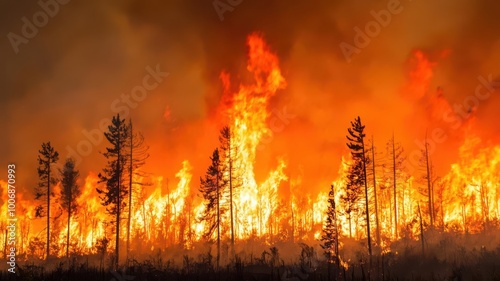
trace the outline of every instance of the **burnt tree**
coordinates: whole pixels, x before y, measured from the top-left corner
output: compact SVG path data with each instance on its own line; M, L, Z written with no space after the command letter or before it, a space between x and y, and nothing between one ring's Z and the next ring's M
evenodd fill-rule
M71 158L67 158L62 169L59 170L61 178L62 191L61 194L61 202L63 210L67 213L67 226L66 253L66 257L69 258L70 231L71 217L76 211L78 207L76 199L80 196L81 192L80 188L77 184L77 180L79 176L79 171L75 170L75 161Z
M221 129L219 138L221 151L220 156L222 162L225 170L225 175L224 180L227 182L229 194L229 213L230 217L231 251L231 255L234 255L235 229L235 222L237 219L234 210L234 199L235 189L240 186L241 178L238 174L237 167L238 150L236 145L234 142L234 137L230 127L229 126L225 126Z
M217 269L219 268L220 256L221 225L221 204L222 192L225 186L223 166L220 160L219 150L215 149L210 159L212 164L208 168L204 178L200 178L200 191L205 201L205 208L204 212L200 218L201 220L206 222L207 226L205 237L210 238L213 234L216 230L217 248L217 258L216 256Z
M398 208L398 174L402 174L404 167L404 163L405 159L403 155L404 151L400 143L396 143L395 138L393 133L392 139L387 143L387 149L391 164L390 164L392 180L392 184L393 190L392 189L393 201L393 205L394 227L394 236L397 240L398 236L398 225L399 227L398 219L399 215Z
M129 135L129 128L125 122L125 119L120 119L119 114L112 118L112 124L108 126L108 132L103 133L110 144L110 145L103 154L108 161L106 166L101 173L98 174L99 179L99 183L105 183L104 189L96 188L97 192L100 194L101 204L106 207L108 214L114 216L115 232L115 258L114 265L117 269L119 262L119 251L120 229L120 224L122 217L122 213L126 206L125 199L128 193L126 186L124 184L124 177L126 169L127 157L126 143Z
M128 128L128 135L126 143L126 150L128 153L127 157L128 189L128 211L127 234L127 242L126 246L127 260L130 252L130 247L132 220L133 209L132 208L134 199L133 195L139 192L133 188L141 187L147 185L151 185L150 183L146 183L142 181L135 181L134 178L144 178L148 174L141 170L141 168L149 157L149 146L146 145L144 141L144 136L139 132L134 132L132 121L130 118Z
M356 184L356 178L362 171L362 166L358 163L353 163L355 164L350 166L347 177L347 181L344 193L340 197L343 206L344 212L347 217L349 226L349 238L352 238L352 219L353 215L359 211L359 202L362 194L361 185Z
M347 146L351 151L351 155L354 162L354 166L358 167L353 171L355 172L349 180L354 185L364 186L365 198L365 204L366 226L367 233L368 251L371 263L372 252L371 239L370 226L370 222L369 201L367 180L366 161L366 157L364 139L366 135L363 133L365 127L362 123L359 115L355 120L351 122L351 128L348 128L348 135L346 136L348 141Z
M377 192L376 163L376 155L373 137L372 135L371 146L369 150L369 151L371 155L366 157L366 164L370 164L370 170L372 178L373 189L374 199L375 219L376 227L376 233L375 231L377 244L379 247L381 244L380 226L379 217L379 210Z
M425 185L425 189L420 192L427 197L427 203L429 219L430 223L430 227L434 227L435 221L434 196L434 184L436 180L434 173L434 166L431 159L429 148L429 144L426 136L424 147L421 151L420 167L424 170L423 175L421 179Z
M50 221L51 199L53 193L51 189L51 185L55 185L58 181L53 177L53 173L51 166L57 162L59 158L59 154L51 145L50 141L46 143L42 143L42 149L39 150L38 161L39 167L37 168L39 179L38 185L35 190L35 199L40 200L46 200L46 205L42 204L38 205L35 210L35 217L46 217L46 227L47 231L46 242L46 260L50 255Z
M326 217L324 225L322 230L323 234L320 239L322 248L328 264L328 280L330 280L330 268L332 263L335 263L338 270L340 266L339 260L338 237L337 216L334 187L335 186L331 185L329 193L328 202L328 208L326 212Z

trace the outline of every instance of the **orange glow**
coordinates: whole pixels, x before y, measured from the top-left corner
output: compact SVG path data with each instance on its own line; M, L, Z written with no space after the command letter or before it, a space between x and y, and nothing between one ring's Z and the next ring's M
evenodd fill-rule
M259 34L252 34L247 38L248 52L247 70L251 75L251 82L232 87L233 79L229 73L223 71L219 76L224 91L219 108L223 117L218 119L219 125L228 125L231 129L234 145L238 150L233 164L240 179L234 191L235 231L236 239L240 241L253 238L260 238L270 245L275 239L315 241L320 238L328 203L328 188L330 183L334 185L337 205L337 218L341 238L349 237L349 225L340 198L345 193L346 179L349 170L350 156L343 157L337 175L323 186L304 187L301 175L290 177L285 154L273 159L273 168L263 172L263 179L257 179L256 174L258 146L266 135L273 132L268 124L271 113L269 106L272 99L288 86L277 57ZM198 219L206 207L198 195L199 179L193 170L196 163L188 159L174 165L179 169L172 181L165 176L155 175L145 178L134 178L134 182L151 182L152 186L134 186L131 219L132 251L142 252L146 249L163 249L173 245L191 249L197 242L204 241L205 224ZM451 230L472 233L479 232L488 227L489 223L500 219L500 145L485 145L477 135L469 134L461 145L457 162L450 165L450 169L434 182L435 198L436 227L443 231ZM419 192L421 185L418 172L410 175L403 171L398 176L398 206L399 222L396 227L393 221L392 180L386 175L392 172L384 165L379 171L376 179L381 235L385 238L379 246L387 253L390 242L405 235L417 237L420 229L415 224L417 205L425 204L426 198ZM98 240L107 237L111 238L110 245L114 245L110 220L96 190L100 185L97 174L91 171L81 182L82 194L77 198L78 210L71 221L71 251L80 254L97 254L95 246ZM36 250L35 241L42 238L43 227L33 222L36 203L24 199L22 193L18 193L17 205L20 235L17 236L20 253L43 257L43 250ZM410 82L405 90L413 101L428 96L436 63L428 59L422 51L414 51L411 61ZM57 204L52 211L53 218L57 217L52 228L52 237L57 249L56 254L61 257L65 255L67 220ZM438 119L441 112L452 110L450 104L442 97L443 93L440 88L428 101L433 107L433 118ZM363 215L360 211L353 214L353 237L359 239L367 234L362 224ZM222 240L227 241L230 237L228 211L222 215ZM172 121L172 112L168 105L163 113L165 120ZM407 229L407 233L392 237L394 227ZM0 181L3 198L7 197L6 181ZM3 201L0 209L3 214L7 213L7 202ZM121 237L126 238L126 223L122 224ZM0 233L4 233L6 226L4 222L0 227ZM58 184L54 189L56 197L61 188ZM0 235L0 244L5 244L5 236ZM227 205L229 199L223 198L220 203Z

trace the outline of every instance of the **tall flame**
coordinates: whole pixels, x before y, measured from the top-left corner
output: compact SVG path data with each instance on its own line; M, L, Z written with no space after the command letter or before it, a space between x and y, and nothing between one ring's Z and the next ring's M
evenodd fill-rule
M267 231L270 217L277 205L277 201L267 202L277 196L277 188L282 180L288 180L283 170L287 166L281 160L277 169L270 172L268 179L259 185L255 180L254 166L257 147L263 136L270 132L266 122L269 116L268 105L270 98L274 96L277 91L286 87L286 82L281 73L277 56L271 52L261 36L253 34L248 37L247 43L249 50L247 69L253 76L253 84L240 85L238 92L230 93L230 75L223 72L221 78L225 91L225 99L230 100L231 106L226 109L233 135L233 143L239 149L234 165L238 169L236 173L242 177L242 186L235 195L235 207L237 215L237 229L236 233L239 238L243 238L255 233L261 235ZM266 197L266 204L262 201Z
M235 173L241 179L234 191L235 233L238 240L260 237L269 244L275 239L311 240L320 238L328 202L327 186L322 186L322 192L311 194L304 190L301 175L290 179L286 172L287 162L280 158L276 159L276 168L265 172L262 180L257 180L255 171L258 146L266 135L271 133L267 122L270 117L269 103L287 84L281 72L277 55L273 53L259 34L252 34L247 38L248 52L247 70L251 75L251 82L232 87L230 73L222 72L220 76L225 92L220 107L226 119L224 123L231 128L233 145L239 149L234 160ZM199 219L205 207L201 199L196 196L198 183L192 183L192 168L189 160L184 160L175 176L174 185L164 176L152 176L148 179L136 177L133 182L142 183L151 182L152 186L134 184L132 211L123 213L124 219L131 215L131 252L142 252L177 245L187 248L195 247L195 242L204 240L205 224ZM481 231L500 218L500 145L484 144L481 139L471 134L465 140L461 147L458 161L450 166L450 171L434 182L437 225L442 230L456 230L469 233ZM397 194L399 225L394 227L393 205L392 180L386 176L391 173L387 167L381 167L375 180L378 197L379 226L382 236L394 239L392 230L396 227L406 230L399 237L406 235L416 237L419 230L415 223L418 206L427 199L419 191L418 171L410 175L401 171ZM97 253L96 245L102 238L112 237L111 218L107 215L95 188L99 186L97 174L90 172L81 184L82 194L77 198L78 210L73 216L70 225L71 233L70 238L71 252L81 254ZM43 224L35 220L35 207L38 203L24 199L22 192L17 192L18 233L17 238L18 254L41 257L44 253ZM437 112L451 109L441 91L429 96L435 62L430 61L422 52L416 51L411 60L415 67L410 73L410 82L406 89L413 101L424 99L433 106L432 118L438 118ZM342 158L337 177L332 183L335 189L340 237L346 237L349 233L349 224L340 199L345 192L346 181L350 163L348 157ZM65 256L67 217L55 203L52 210L53 222L52 237L57 256ZM354 214L353 237L359 238L366 234L362 226L363 214ZM222 239L227 241L229 235L228 216L225 212L222 219ZM7 183L0 180L3 198L7 198ZM3 214L7 213L8 203L4 200L0 208ZM127 225L124 221L120 236L125 239ZM0 225L0 233L6 233L6 225L4 221ZM5 245L7 236L0 234L0 244ZM53 190L57 194L61 188L58 184ZM225 197L220 203L227 205L229 201ZM388 242L384 241L380 245L385 250ZM375 190L370 185L370 195Z

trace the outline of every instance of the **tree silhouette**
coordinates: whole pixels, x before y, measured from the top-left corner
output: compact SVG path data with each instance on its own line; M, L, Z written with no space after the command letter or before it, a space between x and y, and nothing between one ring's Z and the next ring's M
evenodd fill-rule
M370 164L370 170L372 178L373 188L375 216L376 236L376 241L378 246L382 245L381 244L380 226L379 217L379 213L377 189L376 166L377 168L376 161L376 151L375 149L373 135L372 137L371 144L369 150L370 155L366 156L366 164Z
M362 167L361 163L355 163L350 166L347 177L347 181L345 189L345 193L340 196L341 201L344 207L344 212L347 217L349 225L349 238L352 238L352 220L353 214L359 212L359 206L360 196L362 192L361 185L356 183L356 179L362 171Z
M417 202L417 213L419 220L420 235L421 245L422 257L426 256L425 255L425 239L424 234L423 223L422 214L420 206L420 202Z
M434 172L434 166L430 156L429 148L429 144L427 140L427 135L425 141L425 145L423 149L421 149L421 156L420 160L419 165L424 171L424 173L421 179L426 186L426 190L421 191L427 198L427 204L430 223L430 227L434 227L435 218L434 199L434 185L436 178Z
M105 189L96 188L97 192L101 195L100 197L103 206L107 207L106 209L109 214L115 216L114 223L116 228L115 232L115 267L118 268L119 258L119 249L120 227L121 213L126 206L125 197L127 194L127 189L124 184L124 178L127 157L126 144L129 133L129 129L125 122L125 119L120 119L119 114L112 118L112 124L108 128L108 132L105 132L104 135L111 145L103 154L108 160L107 166L103 169L102 173L98 173L99 183L105 183Z
M42 148L43 149L39 150L38 161L39 166L37 170L38 171L39 181L37 188L35 190L35 199L40 200L46 199L46 207L42 204L38 205L35 210L35 217L42 217L46 216L47 220L46 221L47 234L46 241L46 258L50 257L50 219L51 197L54 195L51 189L51 185L55 185L57 181L53 176L51 165L56 163L59 158L59 154L51 145L50 141L46 143L42 143Z
M398 190L397 186L398 178L398 174L403 172L405 157L404 159L403 153L404 151L400 143L396 143L395 138L393 133L392 139L387 143L387 149L390 156L393 184L393 200L394 206L393 204L394 226L394 236L397 240L398 234L398 202L397 198Z
M365 196L365 205L367 234L368 250L371 263L372 250L371 246L370 223L369 201L366 171L366 159L364 141L365 135L363 132L365 127L366 126L362 125L359 115L351 124L352 128L348 128L348 135L346 136L349 142L346 144L351 151L352 158L354 162L355 169L349 178L349 182L354 185L364 186Z
M67 228L66 255L69 259L69 251L70 229L71 217L74 213L78 206L76 200L82 192L76 182L79 175L79 173L75 168L75 161L71 158L67 158L62 169L59 170L61 178L62 191L61 194L61 201L62 207L67 213L68 223Z
M236 220L234 213L233 198L234 200L234 189L238 187L240 179L238 175L236 162L238 155L238 151L234 141L233 135L230 127L226 126L221 129L220 134L219 140L221 145L221 158L226 170L226 175L225 180L227 181L229 190L229 205L230 219L231 241L231 251L234 255L234 241L235 233L234 231L235 227L234 225Z
M205 234L206 237L211 237L216 228L217 246L217 260L216 258L217 268L219 268L220 256L220 238L221 234L220 230L221 220L221 203L222 191L226 184L225 183L223 177L224 176L223 167L219 155L219 150L215 149L210 159L212 164L208 168L204 178L200 178L200 191L205 201L205 209L200 219L207 223L207 230Z
M128 169L126 169L128 174L128 212L127 235L127 244L126 246L127 260L130 252L130 239L133 209L132 211L133 201L134 187L147 185L151 185L150 183L146 183L142 181L134 181L134 177L144 178L147 174L140 169L145 163L145 162L149 157L148 149L150 148L145 144L143 135L133 131L132 121L130 118L128 127L129 131L127 141L126 143L128 155L127 154L128 162L127 160Z
M328 208L326 212L326 217L325 222L323 228L323 234L320 240L322 249L324 249L324 253L328 263L328 280L330 280L330 265L335 262L338 268L339 267L338 246L338 238L337 217L335 199L334 187L332 184L329 193L328 204Z

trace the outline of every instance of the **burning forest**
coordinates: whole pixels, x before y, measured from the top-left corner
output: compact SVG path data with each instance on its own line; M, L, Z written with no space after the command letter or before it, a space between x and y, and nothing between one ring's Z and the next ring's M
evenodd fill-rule
M20 74L11 73L0 81L7 91L1 105L6 134L2 142L0 238L3 276L7 280L79 280L91 278L107 280L197 280L203 276L211 280L423 280L498 280L500 260L500 135L497 124L500 81L498 70L500 42L490 29L498 28L488 4L457 3L449 17L436 19L435 26L421 25L425 9L433 14L451 3L432 4L394 1L370 3L367 12L353 4L288 5L274 17L279 1L273 1L259 19L250 19L260 4L237 1L208 3L215 20L192 4L179 4L177 16L174 3L163 4L168 11L164 16L150 3L97 4L63 3L53 0L38 3L42 12L24 18L22 30L8 33L9 45L17 53L35 58L37 49L52 56L44 74L43 61L31 62L32 69L20 67L14 58L7 63L15 73L27 72L36 77L22 84ZM42 46L35 36L45 31L52 41L62 33L50 21L64 22L77 11L93 6L99 11L93 32L75 40L89 45L69 44L60 55ZM227 20L239 27L216 33ZM405 30L413 31L414 38L400 39ZM49 25L39 23L45 13ZM303 26L290 20L295 17L303 21ZM191 21L178 17L199 16ZM70 28L83 28L76 21ZM469 4L478 14L466 10ZM274 26L265 20L277 20Z

